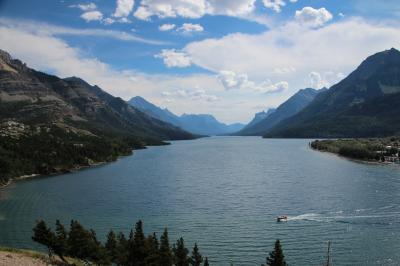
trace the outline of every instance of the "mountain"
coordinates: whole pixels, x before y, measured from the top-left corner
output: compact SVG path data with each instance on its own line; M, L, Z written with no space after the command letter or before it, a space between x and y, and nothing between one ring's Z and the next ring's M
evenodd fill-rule
M216 118L211 115L205 114L183 114L180 118L180 123L181 127L190 132L203 135L221 135L228 134L234 132L243 127L243 125L239 123L229 125L219 122Z
M63 79L37 71L28 67L20 61L12 58L8 53L0 50L0 180L6 177L36 173L41 174L56 172L85 164L112 160L122 154L129 154L133 148L141 148L146 145L163 144L163 140L190 139L194 136L177 127L149 116L129 105L120 98L114 97L102 90L97 86L92 86L81 79L75 77Z
M149 102L143 98L139 96L138 96L131 98L128 102L130 105L147 114L162 121L178 126L180 126L179 123L179 117L174 114L167 109L162 109L159 107Z
M183 114L182 116L178 116L166 109L162 109L159 107L149 102L140 96L136 96L127 102L134 107L149 115L153 117L172 124L177 126L185 130L194 134L203 135L223 135L238 131L242 129L244 125L239 123L236 123L228 125L220 122L214 117L212 115L204 114Z
M347 77L326 91L318 95L313 102L296 115L279 123L271 131L267 133L266 137L316 137L320 138L361 137L382 137L400 134L400 52L394 48L372 55L362 62L360 66Z
M299 90L299 91L278 107L274 112L255 124L246 126L244 129L235 134L240 135L248 135L261 136L267 132L276 125L283 120L296 114L304 108L313 101L313 100L320 91L309 88Z
M276 108L271 108L266 111L263 111L255 114L254 118L241 130L243 131L247 130L247 129L252 127L256 124L263 120L276 111Z

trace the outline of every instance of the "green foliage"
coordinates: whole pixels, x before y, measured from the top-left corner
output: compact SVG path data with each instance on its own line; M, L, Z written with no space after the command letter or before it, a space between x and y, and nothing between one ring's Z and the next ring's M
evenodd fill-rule
M0 181L4 182L11 178L25 175L38 174L45 175L55 173L65 172L78 167L84 166L88 166L95 163L111 161L115 160L118 156L131 154L132 145L117 139L110 139L87 135L74 134L68 133L54 126L49 128L48 131L30 135L23 135L16 138L8 136L0 136Z
M53 252L53 247L55 240L55 235L51 230L51 229L47 227L46 223L42 220L40 220L33 229L34 235L33 233L32 240L47 247L48 249L49 257L51 257Z
M206 257L203 265L205 266L209 266L208 257Z
M107 241L106 239L105 247L108 253L108 255L113 263L117 263L118 253L118 242L117 237L112 229L110 231L107 236Z
M165 229L161 237L160 242L160 253L159 251L160 257L160 266L169 266L173 265L173 257L171 249L169 244L169 240L168 233L167 229Z
M363 160L374 161L383 161L385 156L395 156L399 151L399 137L392 137L390 138L381 138L359 139L349 139L327 140L319 140L313 141L310 145L313 149L335 153L346 157Z
M197 243L195 243L190 260L190 264L194 266L200 266L203 261L202 255L200 253L198 248Z
M146 254L145 245L145 238L143 230L143 226L142 221L139 220L136 224L135 229L135 231L133 235L131 234L129 241L130 250L129 251L129 264L137 266L135 265L141 266L145 265Z
M155 233L152 234L154 235L150 235L146 238L145 243L145 248L147 256L146 261L146 265L152 266L156 266L159 265L159 256L160 258L159 249L159 245L157 237Z
M66 255L68 246L67 247L68 234L64 226L64 225L61 224L59 220L56 221L55 239L54 246L54 253L60 257L63 261L65 261L64 256Z
M266 265L271 266L287 266L287 264L285 261L283 251L279 240L280 239L276 240L274 249L271 253L270 251L269 257L266 258Z
M97 239L95 231L86 229L77 221L72 220L69 232L57 219L55 234L42 219L36 225L33 229L34 234L32 238L34 241L47 247L50 258L54 252L65 262L65 257L79 259L87 264L106 265L135 266L139 265L148 266L188 266L191 260L191 265L200 265L202 259L197 244L194 246L191 259L188 255L188 251L185 247L183 238L179 239L174 246L173 253L169 244L168 233L167 229L165 229L160 241L160 245L155 233L145 237L143 230L143 224L140 220L136 223L135 230L132 230L128 240L121 231L117 236L112 230L108 233L106 241L104 245ZM208 265L207 258L204 265Z
M177 240L176 244L174 245L173 250L175 258L175 265L178 266L189 266L189 261L188 254L189 252L187 248L185 247L183 238L181 236L181 238Z

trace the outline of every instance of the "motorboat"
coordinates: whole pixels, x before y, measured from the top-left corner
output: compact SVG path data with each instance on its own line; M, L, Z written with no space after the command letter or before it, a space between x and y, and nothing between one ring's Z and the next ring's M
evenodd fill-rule
M286 215L282 215L277 217L277 222L287 222L288 221L288 217Z

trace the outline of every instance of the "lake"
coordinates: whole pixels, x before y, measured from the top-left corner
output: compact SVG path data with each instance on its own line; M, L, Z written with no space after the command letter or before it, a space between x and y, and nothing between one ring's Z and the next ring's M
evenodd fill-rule
M168 146L154 147L135 152L133 156L125 157L113 163L68 174L20 181L0 190L0 245L24 248L38 248L31 240L32 230L36 219L42 218L53 225L56 219L60 219L67 225L71 219L77 219L86 226L96 230L100 238L104 238L109 229L121 230L127 233L138 219L143 219L146 233L157 232L159 236L164 227L168 227L171 243L182 235L190 249L196 240L199 245L200 251L209 258L211 265L260 265L271 250L276 239L281 240L287 260L290 265L322 265L326 256L327 242L331 241L333 265L400 265L400 167L393 165L376 165L353 162L334 155L311 150L308 146L309 140L295 140L263 139L255 137L213 137L189 141L177 141ZM276 215L289 215L289 222L276 223Z

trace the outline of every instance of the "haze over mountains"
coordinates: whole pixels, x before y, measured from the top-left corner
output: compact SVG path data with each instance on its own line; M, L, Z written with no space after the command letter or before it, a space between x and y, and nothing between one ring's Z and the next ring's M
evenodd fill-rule
M136 96L127 102L148 115L179 127L185 130L194 134L205 135L223 135L233 133L238 131L242 129L244 125L240 123L236 123L228 125L218 121L216 118L211 115L207 114L184 114L180 116L175 115L167 109L163 109L149 102L140 96Z
M275 110L273 112L265 113L260 113L256 114L255 118L242 130L236 133L236 135L249 136L261 136L265 134L268 130L272 128L281 121L296 114L309 104L315 97L320 91L311 88L307 88L299 91L282 104Z

